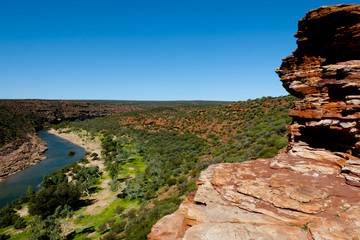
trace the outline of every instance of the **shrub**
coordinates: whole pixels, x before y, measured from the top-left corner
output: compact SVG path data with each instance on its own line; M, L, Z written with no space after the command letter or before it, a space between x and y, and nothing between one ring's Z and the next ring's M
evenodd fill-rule
M57 207L60 206L68 205L72 207L76 206L78 202L81 195L81 191L77 185L66 183L62 183L58 185L51 185L48 187L42 189L37 193L30 198L29 207L29 213L32 215L40 215L43 219L50 215L52 215Z
M121 214L125 209L124 207L120 207L120 206L116 208L114 212L117 214Z
M75 155L75 151L69 150L67 153L67 155L71 157Z
M91 156L93 159L94 160L99 160L98 154L96 153L92 153Z
M89 163L89 160L87 158L83 158L81 159L77 162L85 164Z
M177 184L180 184L184 182L185 180L186 182L186 177L184 176L180 176L182 177L178 178L177 182L179 183Z
M270 158L274 157L278 153L278 149L274 147L267 147L263 149L258 153L258 157L261 158Z
M110 189L112 192L116 192L118 191L120 186L120 182L116 179L112 180L109 184L110 185Z
M176 178L168 178L166 182L169 186L171 186L175 184L176 184L177 181Z
M147 235L148 235L150 231L152 226L156 223L158 219L162 218L162 217L175 211L179 206L182 201L183 200L177 197L172 197L158 202L152 209L145 213L133 218L128 218L131 219L126 226L125 229L127 239L138 240L147 239Z
M98 226L97 230L99 233L104 232L107 228L107 223L106 222L102 223L102 224Z
M0 227L4 227L9 226L14 224L19 217L14 210L14 209L9 206L5 207L0 210Z
M21 217L17 219L14 224L14 228L17 229L21 229L26 227L26 221L22 218Z
M121 223L116 223L111 226L110 233L117 234L123 231L124 231L126 224L126 222L119 222Z
M11 236L7 234L0 234L0 240L5 240L10 238Z

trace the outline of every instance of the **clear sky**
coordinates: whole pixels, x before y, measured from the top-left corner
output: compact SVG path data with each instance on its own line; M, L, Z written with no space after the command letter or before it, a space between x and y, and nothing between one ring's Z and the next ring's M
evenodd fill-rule
M296 40L293 36L297 30L297 22L306 12L319 6L355 2L349 1L329 1L317 0L287 1L194 0L37 0L0 0L0 98L75 99L161 100L224 100L235 101L266 96L278 96L287 94L274 70L281 64L281 59L291 54L296 48Z

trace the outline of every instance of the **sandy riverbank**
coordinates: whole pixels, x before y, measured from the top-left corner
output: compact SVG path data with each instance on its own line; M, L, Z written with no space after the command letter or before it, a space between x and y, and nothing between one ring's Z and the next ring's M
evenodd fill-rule
M72 132L66 132L65 134L66 129L57 130L53 129L49 129L48 132L49 133L64 139L84 148L87 152L96 153L101 157L101 143L100 139L96 137L96 138L91 139L90 137L82 137L82 138L76 134ZM104 162L101 160L93 160L89 159L89 163L85 165L88 167L94 166L98 166L101 170L105 168Z
M62 132L61 130L49 129L48 132L49 133L64 139L82 147L88 152L94 152L98 154L100 157L101 151L101 143L99 139L98 138L92 139L91 139L88 137L81 138L76 134L72 132L66 133Z

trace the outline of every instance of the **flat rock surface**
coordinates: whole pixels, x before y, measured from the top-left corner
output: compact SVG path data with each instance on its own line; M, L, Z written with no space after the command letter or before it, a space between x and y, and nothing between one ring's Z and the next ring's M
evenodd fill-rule
M149 239L179 239L179 233L190 227L184 235L183 240L209 239L359 239L360 233L360 201L360 188L347 184L340 167L331 162L320 159L306 159L288 153L279 155L272 159L259 159L237 164L228 164L224 163L211 165L208 169L202 172L198 182L198 189L192 201L186 200L177 212L159 221L153 228L158 234L167 229L168 234L172 233L172 238L153 238L149 234Z
M240 239L245 240L289 240L296 239L307 240L307 233L300 228L288 226L274 226L262 225L250 224L228 223L221 223L217 224L211 223L203 223L195 226L189 229L182 240L236 240Z

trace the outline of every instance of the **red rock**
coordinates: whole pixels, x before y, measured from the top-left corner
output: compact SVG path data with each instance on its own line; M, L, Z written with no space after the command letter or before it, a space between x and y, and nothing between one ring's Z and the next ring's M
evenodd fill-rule
M34 134L30 134L22 141L15 141L4 146L0 148L0 177L6 177L16 173L23 170L28 167L33 165L39 162L43 159L42 153L47 149L46 144L39 137Z
M198 181L198 188L193 202L185 201L181 206L181 215L177 212L160 220L154 227L148 239L179 239L179 229L184 230L184 221L174 221L174 216L185 218L185 222L191 227L184 233L183 240L210 239L329 239L358 239L359 233L358 229L360 212L360 189L349 185L341 175L341 167L320 159L307 159L287 153L279 155L273 159L260 159L237 164L216 164L203 171ZM154 233L159 235L161 232L163 237L154 238ZM166 222L166 227L162 229L162 225ZM170 236L170 232L173 237L167 238L163 236Z
M277 71L286 90L290 93L302 99L295 104L290 114L293 118L290 134L291 146L295 145L300 141L308 143L310 147L321 147L334 152L349 152L356 156L360 157L360 152L356 145L360 140L359 130L360 108L360 24L360 6L355 4L345 4L327 7L323 7L310 11L304 18L299 21L299 29L296 34L298 46L297 50L290 56L284 59L281 67ZM330 124L322 124L325 120L334 121ZM308 122L319 122L316 126Z

